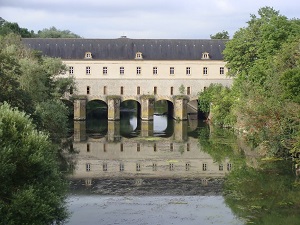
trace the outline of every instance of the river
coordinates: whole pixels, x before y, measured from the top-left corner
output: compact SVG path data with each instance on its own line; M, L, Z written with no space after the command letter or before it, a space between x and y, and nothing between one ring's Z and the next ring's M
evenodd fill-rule
M250 150L242 150L243 145L230 130L224 130L210 127L206 124L194 118L187 121L175 121L162 114L154 115L154 121L142 121L138 120L134 111L124 111L121 115L121 121L107 121L104 117L90 118L86 121L74 121L73 149L77 152L74 156L75 165L73 174L69 177L71 184L70 191L67 201L68 207L71 214L67 224L73 225L86 224L155 224L159 225L170 224L194 225L199 224L231 225L254 224L282 224L284 220L291 222L285 224L300 224L299 207L299 181L293 170L293 165L291 161L270 161L262 163Z

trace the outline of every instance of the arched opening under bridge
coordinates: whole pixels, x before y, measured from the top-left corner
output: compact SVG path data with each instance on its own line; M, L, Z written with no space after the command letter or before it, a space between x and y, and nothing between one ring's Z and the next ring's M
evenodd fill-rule
M86 110L86 115L87 120L86 127L86 131L88 136L96 136L101 137L106 135L108 129L108 125L107 114L108 108L106 102L99 100L92 100L88 102L87 101Z
M126 100L120 103L120 119L121 117L120 132L121 136L129 138L138 136L140 134L141 126L141 121L140 117L141 113L141 106L139 102L135 100Z

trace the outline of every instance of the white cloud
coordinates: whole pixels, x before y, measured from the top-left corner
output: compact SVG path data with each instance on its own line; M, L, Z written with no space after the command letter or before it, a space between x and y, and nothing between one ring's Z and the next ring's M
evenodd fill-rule
M246 0L212 0L208 1L204 0L164 0L166 1L158 0L87 0L83 1L65 0L29 0L25 1L21 0L10 0L1 3L0 12L1 17L11 22L17 22L20 26L36 31L54 26L60 29L67 29L86 38L116 38L122 35L126 35L131 38L209 38L209 34L213 34L226 29L231 35L241 27L244 27L251 14L256 14L259 8L265 6L272 6L283 14L290 18L296 17L300 6L300 1L296 0L277 1L265 0L258 1Z

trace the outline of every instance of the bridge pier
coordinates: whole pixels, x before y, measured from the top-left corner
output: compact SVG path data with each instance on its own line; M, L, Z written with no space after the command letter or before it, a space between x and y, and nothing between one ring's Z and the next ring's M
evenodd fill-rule
M153 120L154 110L154 104L155 100L154 97L150 96L141 96L141 119L149 121L149 120Z
M74 120L86 120L86 98L77 98L79 99L74 99Z
M179 96L175 96L173 103L174 105L174 109L172 113L172 117L176 120L188 120L187 113L187 106L188 100L187 96ZM154 106L155 98L152 96L145 95L147 96L141 96L140 100L141 106L141 114L140 116L142 120L149 121L153 121L154 111ZM114 121L116 120L120 120L120 110L121 96L117 96L113 95L114 96L107 96L108 114L108 120ZM86 97L79 97L74 100L74 120L86 120L86 109L87 101Z
M86 121L74 121L74 134L73 138L74 142L78 142L85 141L87 137L86 136Z
M174 107L173 118L176 120L187 120L187 106L188 100L186 96L175 96L174 103Z
M120 120L120 104L121 100L120 96L109 96L107 97L108 113L108 120Z
M187 123L187 121L176 121L174 124L174 135L173 133L174 140L178 142L187 141L188 137L187 126L188 128Z
M109 142L121 141L120 140L120 121L108 121L108 127L107 138Z
M153 136L153 121L142 121L141 124L141 136L144 137L149 137Z

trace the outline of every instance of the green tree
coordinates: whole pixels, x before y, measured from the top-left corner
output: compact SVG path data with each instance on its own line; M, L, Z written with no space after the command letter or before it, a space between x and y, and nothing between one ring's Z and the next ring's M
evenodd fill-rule
M280 12L268 7L264 7L258 10L258 17L255 15L251 15L251 19L248 23L248 26L237 31L229 42L227 42L224 52L224 58L228 63L227 65L230 69L230 74L239 78L247 79L251 79L251 75L249 71L260 59L264 60L271 56L273 56L289 38L297 36L300 32L300 20L290 20L286 17L278 13Z
M232 88L230 100L233 104L230 111L236 119L235 127L240 128L244 131L246 138L251 141L258 152L269 155L287 155L290 150L297 151L295 146L300 137L299 117L300 113L299 98L299 53L300 21L297 19L290 20L272 8L265 7L258 10L258 16L252 15L247 27L241 29L234 34L233 39L227 42L224 52L224 57L230 70L230 75L234 76L234 82ZM216 103L216 114L221 116L224 102Z
M245 165L238 167L235 166L233 171L227 175L224 185L224 194L225 202L231 209L233 213L244 221L244 224L274 225L287 224L300 224L299 209L300 196L299 198L300 185L299 181L295 180L295 176L291 168L293 166L290 161L275 161L273 162L260 163L259 168L255 168Z
M62 175L59 171L57 160L57 148L51 144L47 135L37 131L31 120L23 113L11 108L6 102L0 106L0 175L1 179L0 186L0 212L1 224L13 225L14 224L58 224L66 219L68 214L64 204L65 202L67 187Z
M210 38L213 39L229 39L229 35L228 31L224 31L224 29L222 32L218 32L214 35L210 35Z
M0 93L0 103L5 101L9 102L12 106L17 107L21 110L24 110L31 114L35 110L31 100L30 96L20 87L20 83L18 79L20 78L22 74L21 67L17 58L13 55L6 51L2 48L0 51L0 86L1 84ZM0 42L1 44L1 37Z
M42 30L39 30L37 36L41 38L81 38L80 36L76 34L71 32L70 30L60 30L54 27L50 27L49 29L46 28Z
M209 118L210 119L212 123L217 124L223 126L233 125L235 121L235 118L231 112L234 101L230 88L222 86L221 84L212 84L202 92L199 93L198 102L199 100L199 109L204 112L209 113L210 113Z
M35 36L34 31L30 31L26 28L23 28L19 27L18 23L13 23L5 21L4 19L0 17L0 35L4 36L9 34L12 33L19 35L24 38L31 38Z
M183 84L181 84L179 88L179 92L182 96L183 95L185 94L185 88Z

